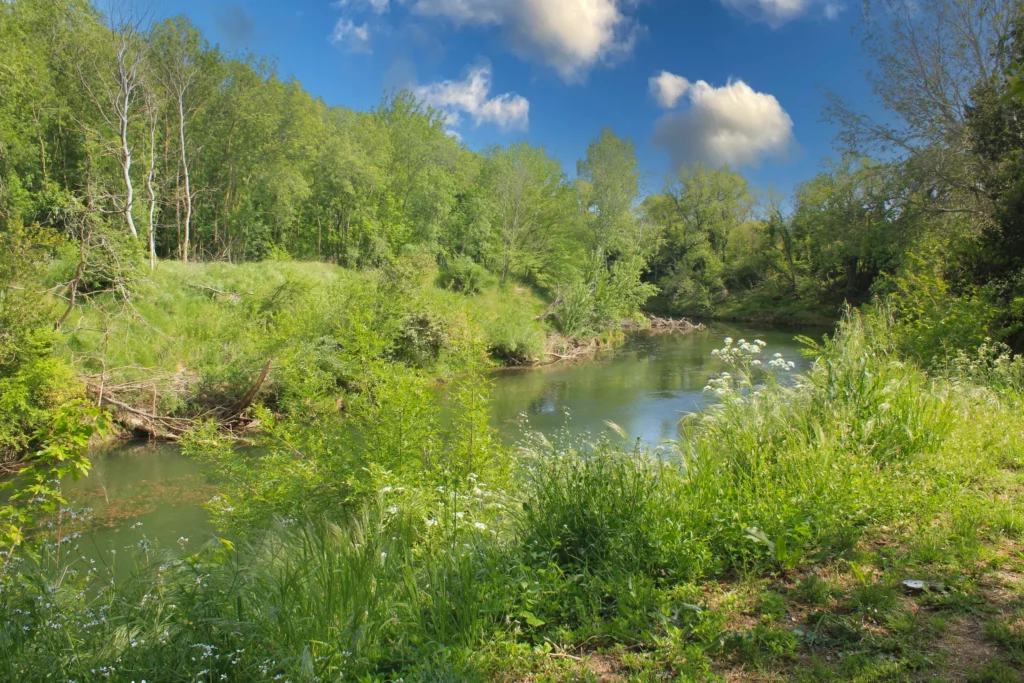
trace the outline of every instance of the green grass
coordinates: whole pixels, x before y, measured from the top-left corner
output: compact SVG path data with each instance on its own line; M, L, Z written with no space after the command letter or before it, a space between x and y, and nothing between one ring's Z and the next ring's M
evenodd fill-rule
M546 330L535 318L543 303L528 291L491 287L472 297L435 287L436 272L424 265L406 261L380 272L352 271L328 264L288 261L235 264L213 263L193 264L165 261L138 283L129 305L104 295L88 299L65 324L65 352L96 386L102 383L124 401L148 409L155 396L162 414L196 416L214 408L233 405L251 388L267 361L273 363L261 400L288 411L309 403L329 403L349 392L364 377L366 364L377 361L398 362L444 379L459 373L486 350L499 362L530 362L541 357Z
M1024 675L1024 567L1018 494L1024 487L1022 397L1003 384L960 370L930 374L902 358L884 318L852 314L833 341L816 350L815 367L795 385L766 381L757 392L738 391L688 425L676 455L668 458L610 441L533 438L510 463L513 482L494 491L475 475L439 486L396 469L355 508L284 519L236 546L220 541L197 555L181 558L142 547L132 555L139 568L131 578L112 581L112 573L75 561L74 539L15 562L1 583L0 607L10 618L0 626L0 668L26 680L242 680L481 681L713 680L816 681L1010 681ZM316 439L300 440L296 464L321 462ZM915 593L902 588L904 579L923 580L929 589ZM329 476L314 494L328 495Z
M752 292L744 292L733 296L715 307L712 317L719 320L734 321L747 321L796 326L832 326L841 314L840 307L832 306L808 299L795 299L790 296L775 296L766 293Z

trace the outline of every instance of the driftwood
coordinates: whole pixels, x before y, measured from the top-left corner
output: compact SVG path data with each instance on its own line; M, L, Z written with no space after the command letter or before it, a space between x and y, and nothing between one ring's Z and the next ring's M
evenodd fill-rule
M230 416L231 420L235 420L247 410L259 392L266 380L272 364L272 360L268 360L264 366L256 382L246 393L233 410Z
M594 339L582 344L579 340L554 336L549 338L540 359L530 365L532 367L538 367L563 362L570 362L593 357L602 347Z
M703 330L707 327L702 323L694 324L691 320L684 318L677 319L663 318L653 316L649 316L650 326L651 330L671 330L688 332Z
M158 394L188 393L188 379L182 374L153 377L149 379L137 379L113 385L107 372L82 378L88 393L98 405L109 409L116 424L131 432L144 435L155 440L176 441L203 420L213 420L228 431L240 426L244 430L247 426L243 416L255 400L267 380L273 362L268 360L261 370L255 382L235 405L218 406L199 414L186 417L176 417L158 414Z
M94 397L100 407L107 405L115 408L111 412L116 423L133 432L141 433L158 440L177 441L194 423L193 419L162 416L145 412L113 397L109 389L100 385L86 384L87 392Z

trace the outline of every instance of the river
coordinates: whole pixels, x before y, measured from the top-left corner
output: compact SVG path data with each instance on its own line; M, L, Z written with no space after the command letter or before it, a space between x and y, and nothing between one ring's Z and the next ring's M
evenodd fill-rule
M607 429L605 421L614 421L630 435L653 445L677 437L681 415L698 411L714 398L702 391L712 373L725 369L710 353L721 346L726 336L767 341L766 356L779 353L798 364L797 372L806 369L808 362L800 356L796 333L819 338L825 330L781 330L749 325L713 324L708 330L685 334L673 332L632 334L622 346L586 361L529 369L496 371L492 396L492 423L506 442L515 443L527 429L551 435L564 429L574 433L596 433ZM91 509L93 521L81 547L87 554L110 561L110 552L146 540L161 546L195 550L215 533L202 506L214 493L214 486L204 478L202 465L182 455L175 445L127 442L96 453L91 475L67 487L68 499L74 507Z

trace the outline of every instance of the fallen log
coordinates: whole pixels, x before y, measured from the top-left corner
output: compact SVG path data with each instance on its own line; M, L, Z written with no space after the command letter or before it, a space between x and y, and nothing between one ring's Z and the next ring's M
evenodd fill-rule
M255 383L246 393L233 410L229 417L230 420L235 420L247 410L258 394L263 385L266 380L272 364L272 360L268 360L262 369L260 375Z

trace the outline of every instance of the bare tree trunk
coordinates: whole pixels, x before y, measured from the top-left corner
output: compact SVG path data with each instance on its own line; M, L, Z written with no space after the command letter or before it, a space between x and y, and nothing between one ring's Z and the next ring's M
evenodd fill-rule
M121 159L122 173L126 191L126 196L124 208L124 214L126 222L133 237L138 238L138 234L132 214L134 199L134 190L130 174L133 150L129 143L129 118L131 94L137 84L130 82L123 69L119 67L121 74L121 107L119 113L119 127L121 150ZM123 60L119 56L119 62Z
M88 125L82 125L110 155L116 158L121 170L121 177L124 188L124 199L114 199L114 206L121 213L132 236L139 238L132 213L134 205L134 189L131 177L133 150L130 138L133 99L143 80L142 71L145 54L140 33L143 20L119 6L114 8L109 31L112 49L112 57L86 50L76 56L75 65L78 77L86 94L98 111L103 128L117 137L117 144L110 142L102 130L89 130Z
M154 182L156 163L156 141L157 111L150 111L150 143L149 166L146 179L147 190L149 197L148 226L148 240L151 271L155 270L155 224L156 196Z
M184 238L182 252L182 260L187 263L189 254L190 226L192 211L192 200L189 173L186 154L184 97L184 90L180 90L178 98L179 126L179 139L181 150L181 158L184 186L185 213L184 224Z

